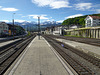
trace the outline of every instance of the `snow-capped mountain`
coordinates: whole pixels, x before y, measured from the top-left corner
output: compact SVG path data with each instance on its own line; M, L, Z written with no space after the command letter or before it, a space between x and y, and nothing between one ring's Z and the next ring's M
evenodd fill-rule
M15 25L19 25L26 29L27 30L31 30L29 29L36 30L38 29L38 23L34 21L28 22L29 21L25 21L23 22L14 22ZM41 25L41 29L45 29L43 28L54 26L60 25L62 24L55 21L44 21L46 22L41 22L40 25ZM10 24L12 24L11 21Z
M13 23L21 26L25 26L23 25L28 26L36 26L37 24L38 23L34 21L28 22L30 21L26 21L22 22L17 22ZM40 25L43 26L49 27L52 26L60 25L62 24L55 21L44 21L46 22L41 22ZM12 24L11 21L10 24Z
M56 21L46 21L41 24L46 25L46 24L60 24L57 22ZM61 24L61 23L60 23Z

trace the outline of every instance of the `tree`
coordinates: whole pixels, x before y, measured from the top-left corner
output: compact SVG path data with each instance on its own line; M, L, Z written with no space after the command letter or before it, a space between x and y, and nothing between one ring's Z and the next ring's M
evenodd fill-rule
M82 16L73 18L69 18L63 21L62 25L70 26L73 25L82 25L80 26L85 27L85 18L89 15L84 15L86 16ZM90 15L96 16L100 16L100 14L92 14Z

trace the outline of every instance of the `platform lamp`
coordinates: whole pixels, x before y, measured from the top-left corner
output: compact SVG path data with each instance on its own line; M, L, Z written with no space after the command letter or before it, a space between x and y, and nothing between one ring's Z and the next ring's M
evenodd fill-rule
M12 16L13 18L13 41L14 39L14 17L15 13L14 12Z
M64 29L63 24L61 30L62 36L64 36Z
M38 38L40 41L40 16L36 16L38 17Z

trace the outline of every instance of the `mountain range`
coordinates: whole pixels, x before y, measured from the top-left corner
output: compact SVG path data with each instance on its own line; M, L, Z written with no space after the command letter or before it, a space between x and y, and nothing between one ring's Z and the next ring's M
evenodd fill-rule
M38 23L34 21L28 22L29 21L26 21L22 22L14 22L15 25L18 25L22 27L27 30L37 30L38 28ZM45 29L43 28L54 26L61 25L61 23L54 21L44 21L46 22L41 22L40 25L41 29ZM9 24L12 24L12 22L9 22Z

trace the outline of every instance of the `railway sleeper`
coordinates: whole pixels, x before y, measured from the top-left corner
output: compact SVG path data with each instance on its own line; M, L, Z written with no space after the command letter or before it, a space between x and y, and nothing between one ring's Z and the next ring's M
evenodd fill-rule
M86 72L81 72L81 74L79 75L93 75L89 73L85 71Z
M75 70L77 70L77 71L80 70L81 71L82 68L80 68L80 66L79 67L77 63L79 62L76 63L73 63L74 65L73 65L73 68L75 68ZM70 60L70 61L66 61L69 62L70 65L72 65L72 62L74 62L74 60L72 60L69 56L66 57L67 58L67 60ZM92 72L89 70L89 72ZM89 73L90 75L91 73ZM85 68L86 69L86 67ZM87 68L87 69L89 69ZM51 41L52 42L52 41ZM58 42L57 43L58 43ZM61 43L60 43L61 44ZM53 45L54 45L54 44ZM56 46L56 45L55 45ZM58 46L59 47L59 46ZM57 49L57 48L56 48ZM59 49L58 50L59 50ZM63 54L63 53L62 53ZM69 58L70 58L70 59ZM71 60L70 59L71 59ZM77 65L76 64L77 64Z

